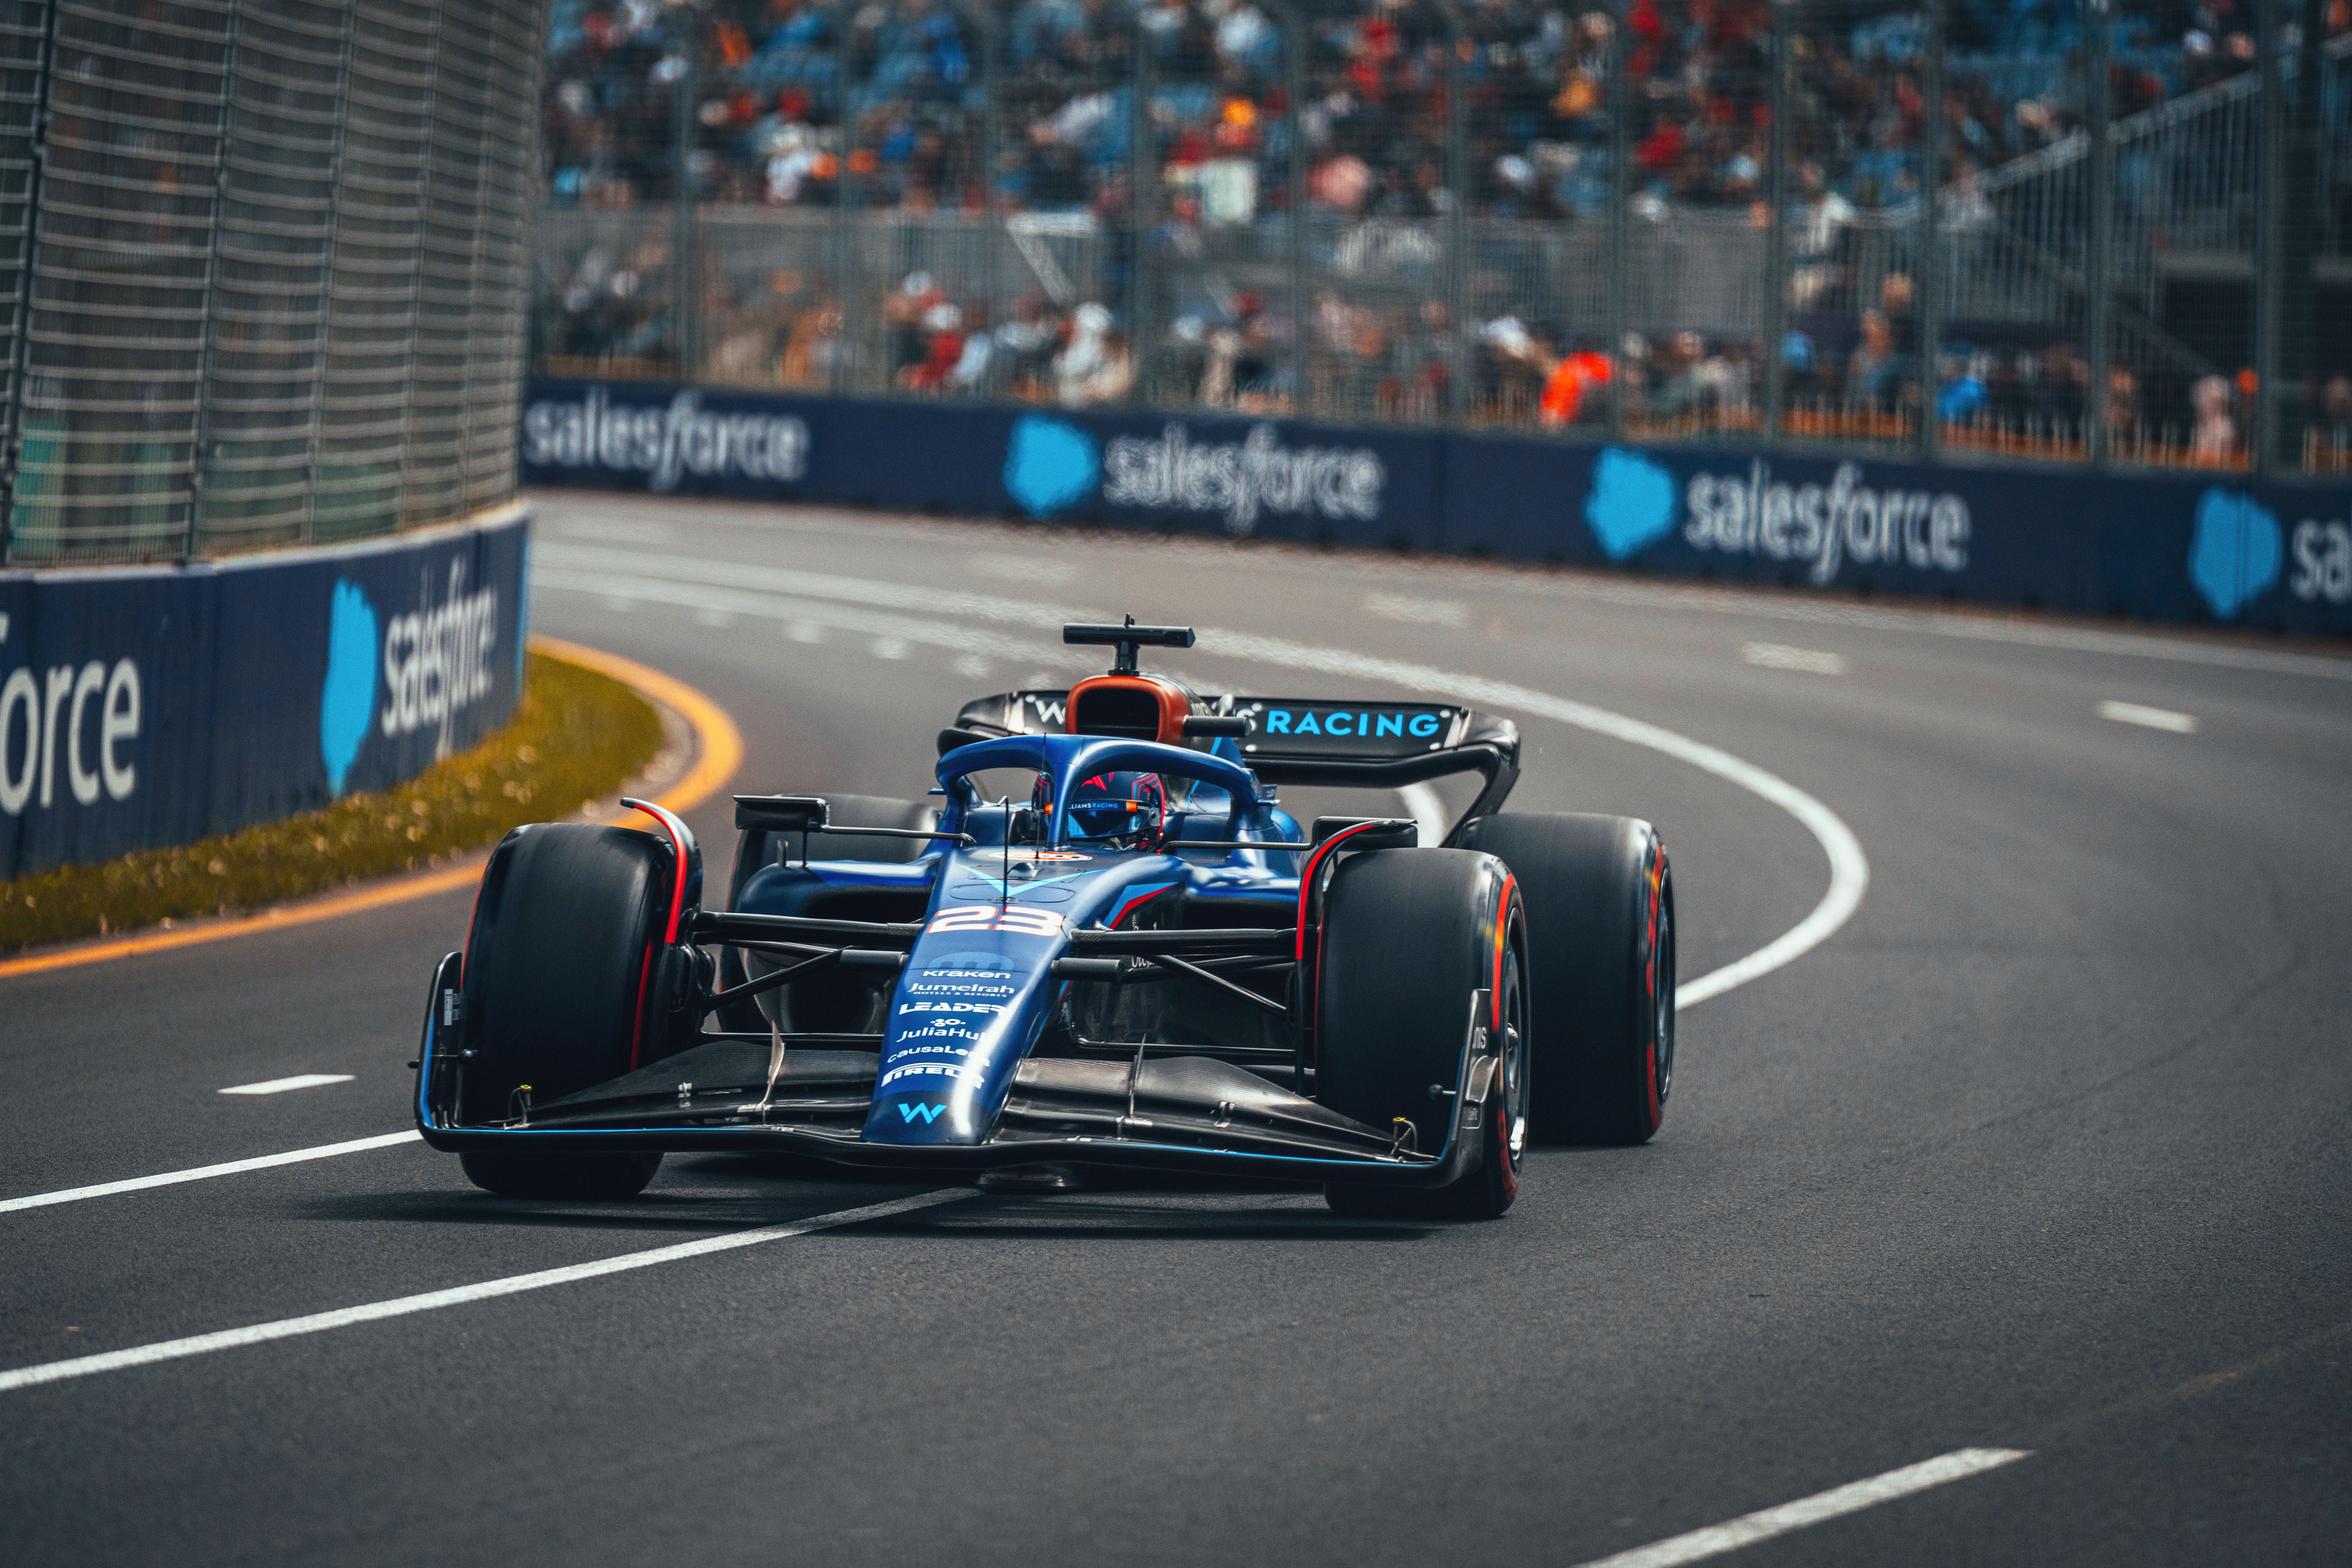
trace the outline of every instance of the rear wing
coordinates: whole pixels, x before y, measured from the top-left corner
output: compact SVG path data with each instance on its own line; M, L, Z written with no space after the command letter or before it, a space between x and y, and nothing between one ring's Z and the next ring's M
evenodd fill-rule
M1241 737L1215 739L1213 750L1240 762L1267 784L1391 789L1454 774L1477 773L1484 784L1463 820L1497 811L1517 778L1520 739L1515 723L1459 704L1329 700L1231 695L1201 700L1202 711L1240 718L1249 726ZM954 729L941 733L941 745L1006 734L1063 732L1067 723L1067 690L1024 690L978 699L961 709Z

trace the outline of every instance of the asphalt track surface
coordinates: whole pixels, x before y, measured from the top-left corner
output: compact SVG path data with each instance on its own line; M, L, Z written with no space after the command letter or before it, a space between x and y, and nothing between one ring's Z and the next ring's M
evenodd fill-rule
M541 500L533 627L635 658L697 685L736 716L749 750L738 788L919 794L937 730L965 697L1083 674L1097 658L1016 618L1020 605L1196 624L1503 681L1659 725L1776 773L1827 805L1868 856L1867 897L1820 947L1686 1011L1665 1130L1644 1149L1540 1149L1506 1219L1459 1227L1340 1221L1303 1192L1146 1186L1043 1198L971 1196L872 1221L324 1331L0 1392L0 1553L18 1562L1586 1563L1970 1447L2030 1457L1744 1547L1734 1563L2344 1562L2352 1552L2352 668L2282 652L1475 565L827 513L551 496ZM639 1202L523 1205L472 1192L451 1159L406 1144L0 1215L0 1369L23 1368L773 1227L932 1190L676 1156ZM0 1199L400 1131L430 963L462 939L465 892L237 941L1 982ZM1832 881L1822 842L1782 808L1668 753L1520 711L1528 756L1516 808L1620 811L1655 820L1675 858L1685 978L1762 949L1819 906ZM1219 652L1214 637L1163 662L1207 687L1372 697L1379 685ZM720 873L731 843L724 796L692 815ZM218 1089L307 1073L351 1079L258 1096Z

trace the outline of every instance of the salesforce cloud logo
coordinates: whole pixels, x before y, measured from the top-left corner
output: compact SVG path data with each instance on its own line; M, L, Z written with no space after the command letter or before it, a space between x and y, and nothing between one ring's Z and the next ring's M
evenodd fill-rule
M332 592L327 670L320 703L320 747L332 793L339 796L373 721L378 623L375 612L358 584L339 579Z
M1065 420L1039 415L1023 415L1015 421L1002 477L1008 494L1033 517L1046 517L1072 506L1093 492L1100 477L1100 459L1096 441L1087 431Z
M1664 537L1672 529L1675 486L1667 469L1633 453L1608 447L1600 454L1583 510L1587 525L1609 560L1624 561Z
M2249 497L2214 487L2205 489L2198 503L2189 568L2189 577L2217 617L2227 620L2277 583L2284 558L2283 533L2275 514Z

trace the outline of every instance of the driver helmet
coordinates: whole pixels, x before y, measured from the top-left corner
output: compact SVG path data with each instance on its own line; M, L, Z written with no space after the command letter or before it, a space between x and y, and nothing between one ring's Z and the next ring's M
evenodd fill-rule
M1167 796L1160 774L1138 772L1104 772L1082 779L1070 790L1067 805L1071 817L1064 841L1075 846L1133 851L1157 848L1164 837ZM1050 836L1054 790L1050 777L1040 773L1033 789L1032 805Z

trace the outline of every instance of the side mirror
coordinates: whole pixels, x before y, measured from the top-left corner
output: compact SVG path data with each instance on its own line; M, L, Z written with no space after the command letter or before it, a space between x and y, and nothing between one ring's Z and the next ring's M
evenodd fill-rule
M1041 843L1044 837L1042 819L1034 807L1021 806L1013 809L1009 818L1007 831L1007 843L1013 845Z
M823 796L760 796L736 795L735 826L740 830L793 831L823 830L828 820L828 804Z
M998 737L970 730L951 727L940 730L938 733L936 743L939 755L943 756L961 746Z

